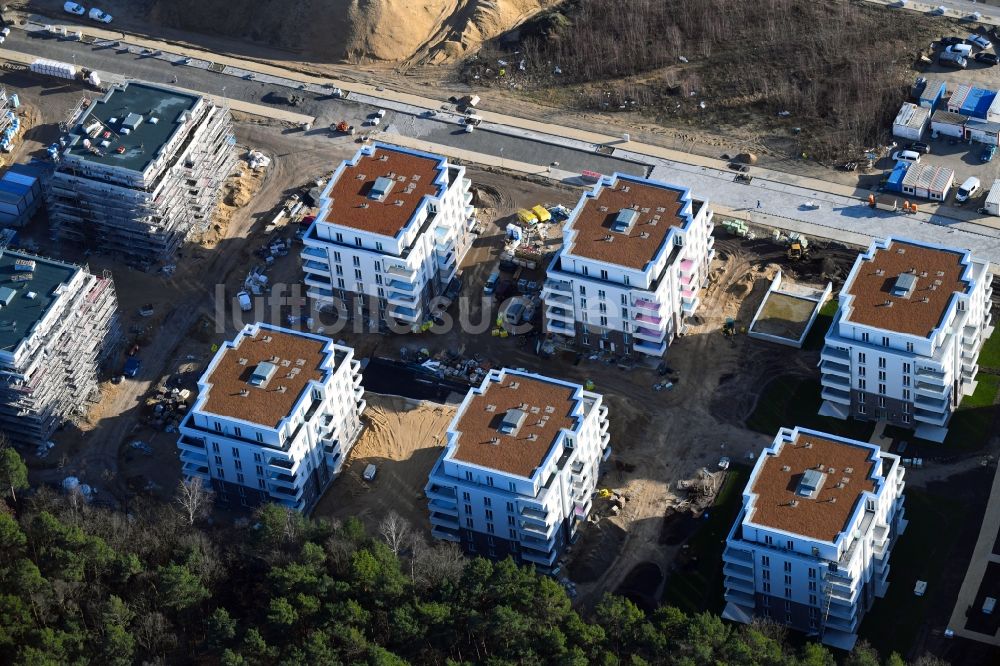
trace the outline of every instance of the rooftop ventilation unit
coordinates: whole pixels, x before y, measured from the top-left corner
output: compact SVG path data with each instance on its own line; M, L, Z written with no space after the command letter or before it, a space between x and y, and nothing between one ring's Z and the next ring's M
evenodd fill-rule
M627 234L634 226L639 216L639 212L633 209L621 209L618 213L612 225L612 230L618 233Z
M262 387L271 379L277 370L277 366L269 362L261 362L255 368L249 380L249 384L253 386Z
M6 307L10 305L16 295L16 291L8 287L2 287L0 290L0 307Z
M515 436L526 419L528 415L521 409L512 408L507 411L504 416L498 429L502 433Z
M805 471L796 489L795 494L802 497L811 498L815 498L818 493L825 483L826 477L825 473L816 469L810 469Z
M381 201L385 200L386 197L395 183L391 175L388 177L380 177L376 179L369 192L368 197L370 199Z
M893 296L901 298L909 298L915 289L917 284L917 279L915 275L911 273L901 273L896 279L892 291Z

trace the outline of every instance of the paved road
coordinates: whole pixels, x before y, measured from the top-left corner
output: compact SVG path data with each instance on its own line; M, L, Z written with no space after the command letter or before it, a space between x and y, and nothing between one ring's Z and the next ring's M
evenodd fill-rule
M225 85L225 95L269 105L267 94L279 89L276 76L299 80L306 89L295 92L304 99L296 111L316 116L317 128L344 117L357 125L378 106L386 108L386 129L440 148L445 155L458 148L465 154L479 156L483 163L502 165L508 160L539 174L552 162L559 162L558 172L590 169L607 173L619 170L635 173L650 165L654 177L691 188L695 195L759 223L851 242L863 242L870 237L894 235L972 249L989 261L1000 264L1000 242L993 218L975 223L962 219L970 214L944 205L914 216L889 215L869 209L854 188L757 168L752 185L736 184L722 162L645 144L614 142L614 137L549 125L489 112L479 112L486 120L482 129L470 134L456 131L456 115L439 110L435 118L422 116L423 110L441 108L435 100L353 85L351 96L359 101L333 99L322 92L322 80L272 67L219 56L217 66L240 67L240 71L258 71L258 80L249 80L180 64L180 56L165 55L157 58L43 36L31 36L15 29L4 46L44 57L72 61L102 71L155 81L174 80L182 87L218 94ZM172 51L204 58L209 54L176 48ZM612 155L594 153L598 146L612 151ZM820 202L817 210L805 205L808 201ZM147 40L142 44L156 46Z

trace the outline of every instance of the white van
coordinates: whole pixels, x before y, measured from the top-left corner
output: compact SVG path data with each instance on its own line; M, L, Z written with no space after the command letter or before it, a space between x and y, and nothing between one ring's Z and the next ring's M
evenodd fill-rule
M972 47L970 44L964 43L949 45L945 50L945 52L957 54L967 58L971 55Z
M921 158L920 154L911 150L901 150L895 152L892 157L895 162L919 163Z
M965 202L974 196L979 192L981 185L980 180L976 177L968 177L959 188L955 196L956 202Z
M363 473L363 477L366 482L371 482L375 479L377 472L377 468L375 464L368 464L365 469Z

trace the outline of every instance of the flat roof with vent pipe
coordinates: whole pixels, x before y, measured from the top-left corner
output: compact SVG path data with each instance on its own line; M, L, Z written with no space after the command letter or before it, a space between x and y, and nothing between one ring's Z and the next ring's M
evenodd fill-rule
M261 324L247 325L235 338L220 348L199 381L199 397L195 409L201 412L245 421L274 429L291 412L313 381L322 381L346 359L346 353L325 337Z
M444 157L384 144L363 147L351 160L343 162L334 174L320 198L320 210L316 221L390 237L398 237L408 226L428 201L443 196L448 185L447 162Z
M571 255L642 270L662 252L672 228L687 228L697 211L687 189L652 180L620 174L601 179L593 188L582 196L566 224L567 242L562 253Z
M67 157L143 173L167 144L203 98L199 96L147 83L127 82L119 86L114 86L100 99L94 100L84 111L67 136L69 144L66 149ZM84 145L84 139L91 141L91 148ZM103 141L108 141L107 147L99 147ZM87 130L96 127L89 135Z
M4 321L0 329L0 351L13 352L49 310L60 294L60 287L69 283L80 268L58 261L0 248L0 320Z
M489 373L480 386L471 390L456 414L449 429L451 447L447 455L454 460L529 479L551 453L563 430L574 432L581 422L576 415L583 396L583 386L538 375L509 370L501 370Z
M876 241L867 252L859 255L842 291L841 300L843 321L921 337L930 337L943 320L956 294L971 293L971 258L966 251L895 239Z
M848 528L856 506L867 493L875 493L881 486L881 461L885 454L875 445L799 428L791 431L782 430L771 447L765 450L759 458L747 486L748 501L745 522L759 527L768 528L823 541L834 541L839 534Z

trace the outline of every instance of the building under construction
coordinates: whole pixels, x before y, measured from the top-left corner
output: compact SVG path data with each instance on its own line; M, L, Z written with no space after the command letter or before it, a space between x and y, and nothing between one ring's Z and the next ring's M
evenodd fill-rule
M168 260L190 233L206 229L216 206L224 179L231 173L237 157L229 112L204 97L146 83L131 82L111 88L101 100L83 100L71 114L66 133L50 152L57 163L46 194L53 228L60 238L88 248L99 249L147 262Z
M21 444L39 444L45 442L60 424L83 408L98 389L97 372L99 366L117 347L122 338L114 286L109 274L98 277L90 274L86 268L0 248L0 429L10 441Z

